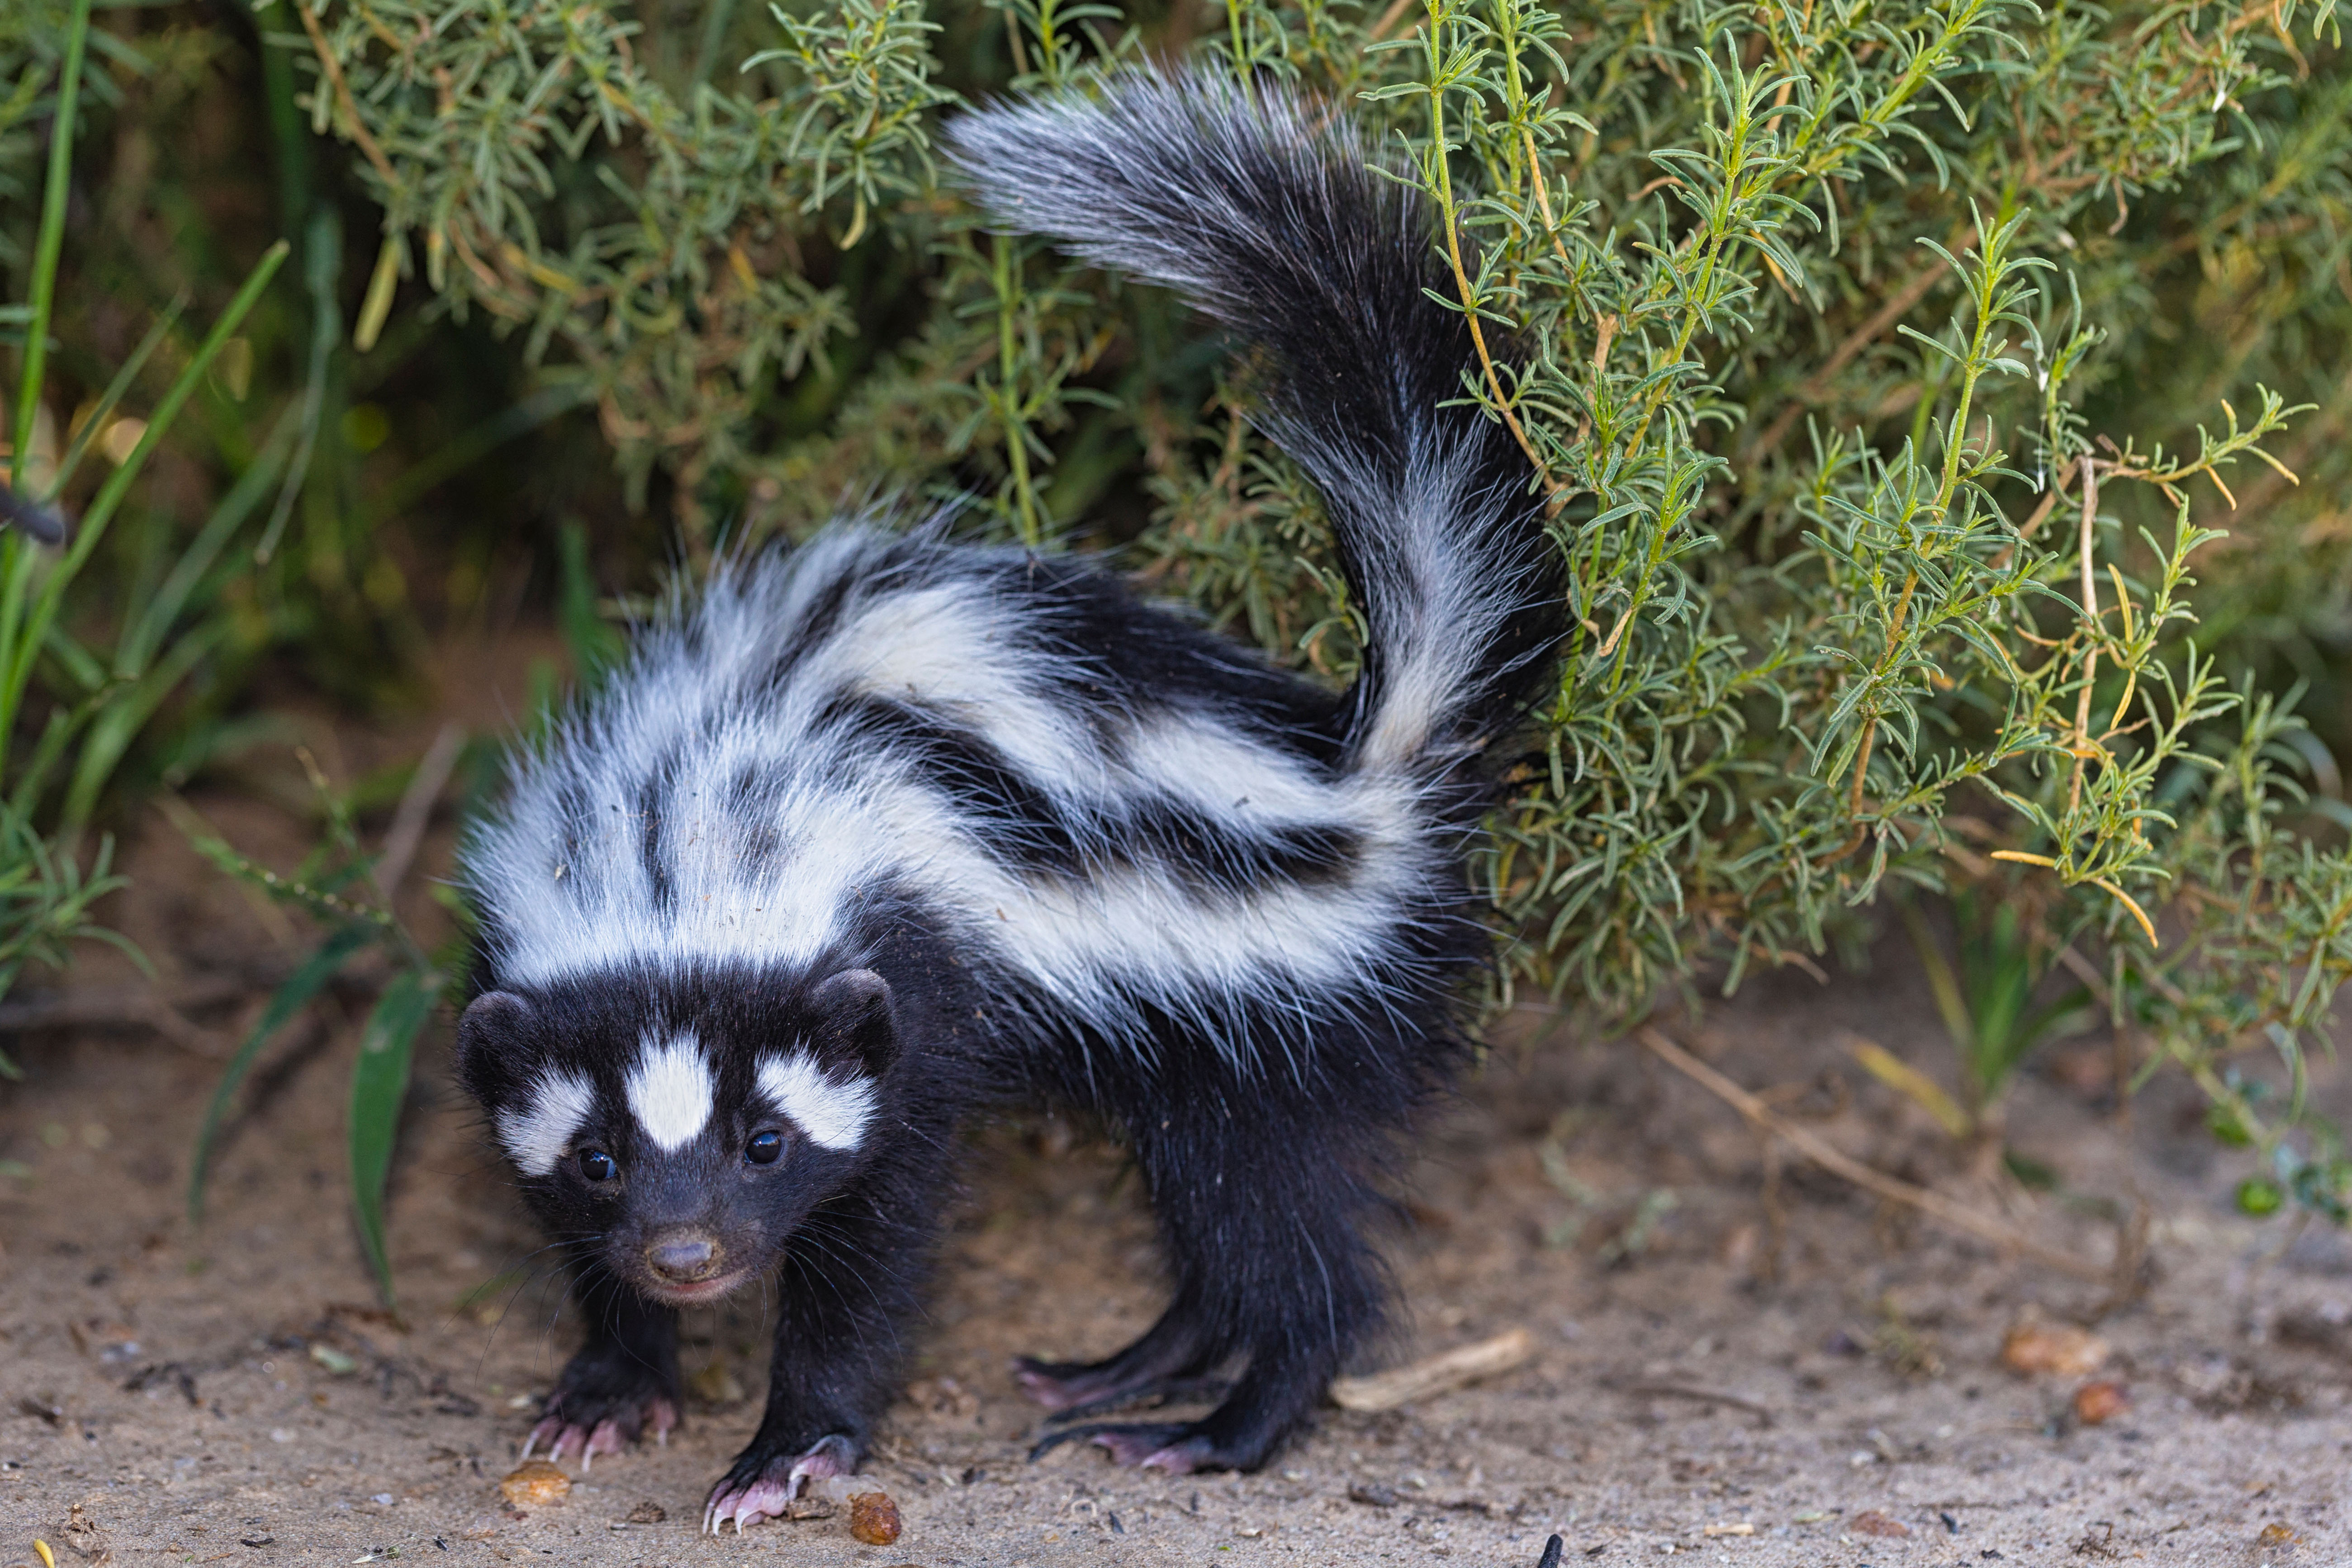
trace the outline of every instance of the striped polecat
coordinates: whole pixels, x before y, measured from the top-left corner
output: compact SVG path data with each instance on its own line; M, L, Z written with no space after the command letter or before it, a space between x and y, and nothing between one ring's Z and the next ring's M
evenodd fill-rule
M1360 678L1337 695L1144 600L1089 562L845 521L802 548L738 559L636 644L625 669L515 765L505 803L470 832L463 868L483 920L481 991L461 1020L460 1067L551 1237L569 1247L590 1340L564 1370L530 1440L588 1459L677 1423L676 1307L765 1280L780 1304L764 1420L706 1504L709 1528L778 1515L803 1480L854 1469L896 1392L951 1183L959 1123L993 1105L1053 1105L1101 1120L1128 1145L1150 1193L1173 1282L1167 1310L1139 1341L1099 1363L1023 1363L1021 1384L1063 1419L1098 1415L1172 1390L1227 1389L1204 1418L1066 1425L1125 1463L1176 1470L1263 1464L1383 1316L1382 1272L1366 1236L1399 1135L1463 1055L1454 989L1486 950L1464 857L1491 795L1495 749L1545 681L1560 622L1558 563L1519 448L1467 395L1468 326L1427 292L1444 282L1426 215L1411 190L1374 171L1348 125L1276 90L1152 75L965 115L948 131L956 167L995 221L1182 292L1255 354L1261 425L1319 486L1365 638Z

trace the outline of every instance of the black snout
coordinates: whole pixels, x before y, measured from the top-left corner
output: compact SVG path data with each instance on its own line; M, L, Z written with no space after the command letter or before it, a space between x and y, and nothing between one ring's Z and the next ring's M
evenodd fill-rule
M704 1231L667 1231L648 1243L645 1251L646 1263L656 1276L683 1285L707 1279L719 1273L721 1251L715 1238Z

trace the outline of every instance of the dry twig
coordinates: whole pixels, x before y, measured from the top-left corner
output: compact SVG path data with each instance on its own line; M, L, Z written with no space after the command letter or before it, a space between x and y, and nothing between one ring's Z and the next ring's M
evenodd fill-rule
M389 906L417 850L435 805L460 754L466 736L463 727L451 723L444 726L420 762L399 803L373 873L379 893Z
M1755 1128L1784 1141L1813 1163L1860 1187L2074 1278L2119 1289L2118 1271L2137 1262L2130 1247L2120 1247L2114 1266L2104 1267L2035 1242L2015 1227L1934 1192L1886 1175L1843 1152L1811 1131L1786 1122L1752 1094L1687 1053L1654 1028L1643 1028L1636 1034L1641 1043L1654 1055L1738 1110Z
M1330 1400L1342 1408L1360 1412L1380 1412L1425 1398L1508 1370L1526 1361L1535 1349L1532 1336L1524 1329L1514 1329L1494 1338L1455 1349L1402 1368L1365 1377L1335 1378L1329 1388Z
M40 1030L143 1026L194 1055L215 1059L226 1058L229 1049L222 1040L188 1019L181 1009L211 1005L246 994L253 988L239 978L196 983L167 997L148 987L93 987L0 1003L0 1036Z

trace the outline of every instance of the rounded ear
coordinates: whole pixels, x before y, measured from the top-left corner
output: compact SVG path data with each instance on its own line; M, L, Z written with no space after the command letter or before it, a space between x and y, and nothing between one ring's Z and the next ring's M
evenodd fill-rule
M820 984L810 995L810 1007L818 1016L814 1039L823 1056L849 1058L861 1064L869 1075L880 1078L896 1060L900 1051L890 987L879 974L866 968L838 972Z
M466 1007L458 1021L456 1040L457 1063L461 1079L470 1084L478 1081L491 1057L503 1047L524 1041L536 1028L536 1013L525 999L510 992L494 991L478 995Z

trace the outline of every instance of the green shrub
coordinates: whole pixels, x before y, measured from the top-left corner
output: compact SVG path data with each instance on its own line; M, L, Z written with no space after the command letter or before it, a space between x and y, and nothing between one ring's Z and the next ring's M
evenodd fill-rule
M2193 1075L2300 1206L2341 1215L2347 1173L2339 1142L2302 1106L2302 1061L2352 960L2352 878L2331 742L2352 739L2344 661L2352 457L2352 72L2329 5L1958 1L1738 5L1708 0L1307 0L1175 6L854 0L776 10L594 0L269 0L257 15L302 71L309 124L336 138L383 218L352 341L450 314L492 324L556 400L593 405L633 504L659 505L698 564L726 539L805 531L845 503L962 501L966 527L1047 549L1105 548L1291 662L1343 678L1355 635L1312 489L1247 426L1248 384L1161 293L1075 268L1036 243L987 236L937 176L927 135L958 99L1009 89L1084 90L1095 72L1163 55L1294 84L1362 117L1440 214L1454 294L1495 352L1463 384L1536 458L1567 561L1576 632L1486 860L1509 994L1532 985L1616 1017L1862 943L1897 889L2015 900L2032 927L2005 938L2036 973L2062 963L2154 1068ZM2270 1098L2231 1061L2250 1049L2277 1053L2294 1088ZM2018 1036L1970 1090L1989 1100L2032 1040Z
M2226 517L2263 542L2335 525L2352 385L2326 380L2350 348L2344 290L2352 84L2330 10L1965 0L1908 5L1432 0L1421 10L1233 0L1191 51L1202 66L1292 81L1367 117L1441 216L1457 299L1500 346L1464 388L1511 427L1543 472L1579 628L1488 866L1514 979L1633 1015L1669 987L1811 958L1848 939L1883 888L2050 879L2047 943L2100 979L2115 1023L2139 1028L2284 1157L2343 1172L2327 1138L2300 1144L2248 1104L2222 1064L2250 1045L2300 1061L2352 956L2352 870L2305 788L2314 748L2292 702L2229 680L2197 618L2193 562ZM665 474L679 521L706 545L718 518L795 531L866 490L979 491L973 525L1058 548L1140 480L1150 516L1116 543L1283 656L1343 672L1351 640L1312 494L1242 422L1248 403L1149 293L1073 270L1029 243L984 237L934 181L923 129L961 87L1076 90L1119 55L1184 47L1192 19L1008 0L999 18L877 0L758 20L712 8L695 45L596 3L447 12L412 0L342 0L301 14L321 65L311 115L358 147L387 217L379 278L418 262L435 296L508 321L551 378L593 395L635 494ZM2233 609L2266 592L2257 567L2217 598ZM2305 492L2269 447L2285 437L2315 482Z

